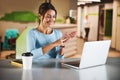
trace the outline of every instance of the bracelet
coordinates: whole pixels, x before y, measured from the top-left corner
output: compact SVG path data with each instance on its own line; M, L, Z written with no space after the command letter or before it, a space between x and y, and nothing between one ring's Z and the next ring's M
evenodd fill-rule
M59 47L64 48L65 48L64 41L65 40L61 40L62 45Z
M63 54L59 56L64 56L64 54Z
M59 47L64 48L65 48L65 45Z

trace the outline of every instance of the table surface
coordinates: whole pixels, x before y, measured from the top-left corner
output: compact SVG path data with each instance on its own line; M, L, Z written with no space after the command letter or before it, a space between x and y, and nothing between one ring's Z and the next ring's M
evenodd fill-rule
M23 70L22 68L14 66L10 64L10 60L0 60L0 80L120 80L120 58L108 58L107 61L108 62L104 65L99 66L85 69L78 70L64 67L61 63L62 62L66 62L78 60L79 59L65 59L61 60L55 59L49 59L38 61L33 62L33 65L31 70Z

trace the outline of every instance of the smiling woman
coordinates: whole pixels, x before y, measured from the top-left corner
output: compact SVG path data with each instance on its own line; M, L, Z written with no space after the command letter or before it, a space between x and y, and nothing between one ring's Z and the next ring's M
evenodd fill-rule
M28 31L27 36L27 52L31 52L33 55L33 60L44 59L52 58L56 58L59 59L64 58L63 47L61 47L65 45L63 44L68 41L70 39L70 35L67 34L67 33L64 35L62 35L62 32L58 30L54 29L53 28L54 23L55 25L56 15L57 17L57 12L54 6L50 3L44 2L46 3L43 3L40 5L38 14L39 16L39 26L38 24L37 28L31 29L32 30ZM72 35L73 36L76 34Z

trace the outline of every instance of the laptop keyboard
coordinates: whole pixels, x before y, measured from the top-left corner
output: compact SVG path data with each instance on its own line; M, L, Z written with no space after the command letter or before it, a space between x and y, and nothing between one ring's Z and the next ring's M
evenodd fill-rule
M79 61L75 61L69 62L65 62L65 64L67 64L77 67L79 67L80 61L79 59Z

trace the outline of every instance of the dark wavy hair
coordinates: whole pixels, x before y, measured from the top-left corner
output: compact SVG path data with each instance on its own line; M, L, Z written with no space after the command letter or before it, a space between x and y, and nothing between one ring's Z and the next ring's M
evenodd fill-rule
M38 13L43 16L43 19L45 15L48 10L54 10L57 17L57 11L54 6L50 3L44 2L46 3L42 3L39 7L39 12ZM39 23L40 25L40 21L39 19Z

